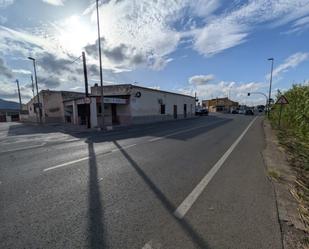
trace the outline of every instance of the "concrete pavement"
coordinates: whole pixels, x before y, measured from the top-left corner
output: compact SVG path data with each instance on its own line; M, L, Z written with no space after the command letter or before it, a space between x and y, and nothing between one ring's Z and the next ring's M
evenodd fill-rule
M267 178L261 154L264 144L260 117L253 121L252 117L240 115L221 115L181 121L161 123L128 128L106 134L98 132L65 134L51 128L19 125L13 126L0 126L0 221L0 248L7 248L185 248L281 248L281 239L273 191ZM186 199L242 134L244 134L206 186L200 191L183 218L175 217L175 211Z

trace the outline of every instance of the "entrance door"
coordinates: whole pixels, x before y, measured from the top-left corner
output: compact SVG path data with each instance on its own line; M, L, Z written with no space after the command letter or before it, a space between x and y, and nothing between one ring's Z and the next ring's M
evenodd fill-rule
M188 117L187 116L187 106L188 105L184 104L184 118Z
M117 108L116 104L111 104L112 119L112 123L113 125L118 124L117 112Z
M174 105L173 108L173 113L174 119L177 119L177 105Z

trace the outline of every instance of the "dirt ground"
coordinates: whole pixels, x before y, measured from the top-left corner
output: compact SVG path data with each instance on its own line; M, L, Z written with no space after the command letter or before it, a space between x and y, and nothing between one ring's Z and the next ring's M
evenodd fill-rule
M266 145L263 155L269 177L273 184L277 200L278 216L281 227L282 237L284 249L309 249L309 226L307 218L308 210L308 192L306 174L304 178L304 172L300 172L294 165L295 159L291 153L293 153L288 147L280 145L278 138L278 133L272 129L270 124L266 119L263 124L265 133Z

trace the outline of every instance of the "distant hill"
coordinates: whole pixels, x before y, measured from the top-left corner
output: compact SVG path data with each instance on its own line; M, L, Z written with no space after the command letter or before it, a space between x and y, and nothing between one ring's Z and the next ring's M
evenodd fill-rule
M19 107L19 103L11 101L7 101L2 99L0 99L0 109L17 109L21 108Z

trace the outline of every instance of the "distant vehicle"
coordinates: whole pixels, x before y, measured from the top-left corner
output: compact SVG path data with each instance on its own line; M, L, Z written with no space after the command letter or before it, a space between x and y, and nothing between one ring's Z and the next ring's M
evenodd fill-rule
M208 116L208 112L209 113L207 109L199 109L201 110L197 110L195 114L198 116Z
M254 115L254 112L250 109L249 109L245 111L245 115Z
M258 112L263 112L263 109L258 109Z
M234 114L238 114L240 112L237 110L232 110L232 112L230 113Z
M245 114L246 112L246 110L242 109L241 109L237 112L240 114Z

